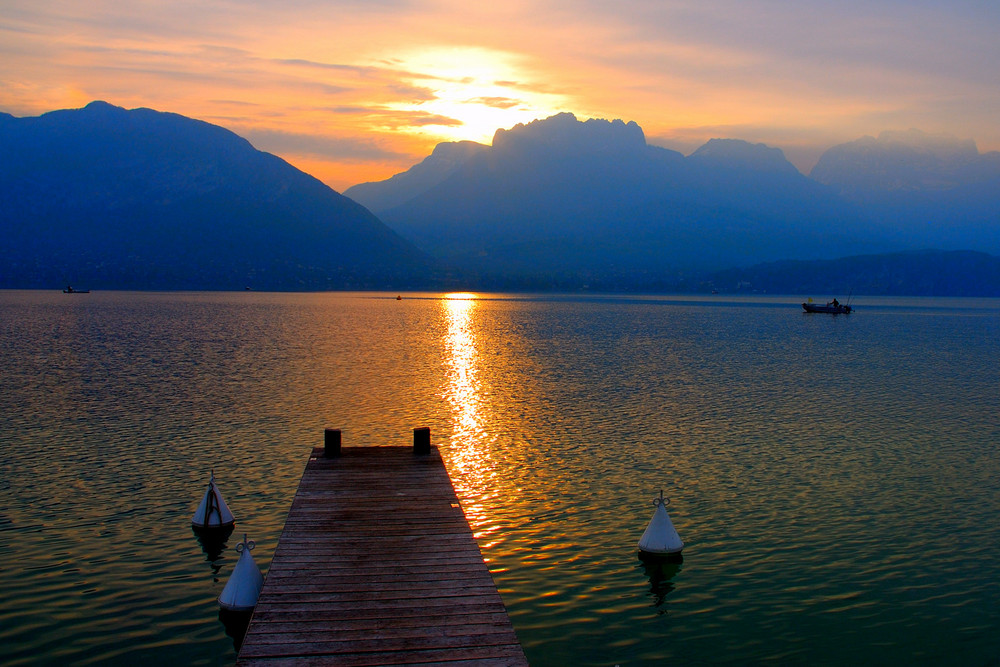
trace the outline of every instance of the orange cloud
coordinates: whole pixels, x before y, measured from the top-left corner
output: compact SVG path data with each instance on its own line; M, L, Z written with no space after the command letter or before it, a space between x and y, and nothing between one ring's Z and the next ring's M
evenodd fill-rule
M255 0L237 5L206 0L198 5L56 0L6 0L0 26L0 111L29 116L101 99L129 108L145 106L215 122L250 138L258 147L305 166L339 189L363 180L385 178L414 164L439 141L465 139L488 142L495 130L567 110L579 116L636 120L652 140L692 149L707 139L725 135L779 146L802 167L829 145L886 129L917 127L976 139L982 149L1000 149L1000 95L998 14L963 4L913 7L901 15L878 3L836 5L807 0L788 6L757 0L720 0L709 5L694 0L548 3L517 0L485 6L449 0L282 0Z

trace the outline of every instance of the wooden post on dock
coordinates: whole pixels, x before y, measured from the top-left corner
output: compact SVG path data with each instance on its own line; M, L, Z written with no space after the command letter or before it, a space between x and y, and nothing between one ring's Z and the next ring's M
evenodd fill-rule
M326 428L324 435L324 458L332 458L341 456L341 429L336 429Z
M414 454L425 455L430 454L431 449L430 428L428 427L414 428Z

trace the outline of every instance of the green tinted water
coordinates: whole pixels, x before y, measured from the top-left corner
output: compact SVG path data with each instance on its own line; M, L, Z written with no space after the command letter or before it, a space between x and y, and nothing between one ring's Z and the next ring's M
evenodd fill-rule
M242 532L258 543L254 555L265 572L310 448L321 444L323 427L341 427L345 444L408 444L414 426L430 426L532 665L758 664L775 660L789 664L995 664L1000 657L1000 359L1000 301L857 299L858 311L850 316L803 315L794 298L440 298L430 295L324 294L181 294L0 292L0 339L4 390L0 396L0 652L6 664L232 664L236 654L214 603L236 560L231 547L213 561L192 534L189 521L212 468ZM681 565L646 568L634 549L661 487L671 499L670 514L687 547Z

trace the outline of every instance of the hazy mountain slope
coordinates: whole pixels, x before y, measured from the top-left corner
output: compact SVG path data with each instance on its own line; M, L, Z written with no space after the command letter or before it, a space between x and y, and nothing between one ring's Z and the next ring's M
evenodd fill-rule
M877 139L870 136L831 148L823 155L810 174L812 178L833 188L844 197L860 205L887 228L892 229L896 243L913 247L929 246L950 249L973 248L1000 253L1000 152L980 154L974 142L958 140L948 135L931 135L912 129L907 132L883 132Z
M691 157L646 144L642 129L633 122L590 120L581 123L571 114L562 114L497 132L491 148L464 161L449 177L399 205L379 212L383 220L426 250L469 271L481 272L498 281L544 281L553 276L558 284L582 283L620 289L655 282L680 273L787 257L832 257L856 250L859 244L881 251L877 234L859 212L836 197L829 189L806 178L784 159L780 151L737 141L712 141Z
M718 272L707 277L711 286L723 291L750 291L829 298L835 296L843 300L851 293L858 295L899 295L1000 297L1000 257L973 251L913 251L893 254L854 256L822 261L783 261Z
M32 118L0 117L0 232L5 240L0 253L0 287L53 287L67 283L97 288L298 289L398 286L420 283L427 271L428 259L364 208L274 156L257 150L233 133L207 123L147 109L126 110L96 101L83 109L59 111Z
M344 195L356 201L375 213L398 206L444 181L469 159L488 150L487 146L471 141L444 142L437 145L430 156L408 170L395 175L386 181L356 185L344 191Z

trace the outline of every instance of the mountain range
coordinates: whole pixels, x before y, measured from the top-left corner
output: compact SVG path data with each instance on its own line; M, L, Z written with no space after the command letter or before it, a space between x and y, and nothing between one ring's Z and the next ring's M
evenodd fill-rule
M72 284L82 287L130 289L231 289L306 290L340 288L394 288L425 285L433 262L361 206L275 156L255 150L247 141L220 127L176 115L145 109L127 110L96 101L82 109L58 111L27 119L0 114L0 287L36 288Z
M598 289L658 289L685 284L711 272L787 259L814 260L932 248L947 250L970 248L1000 253L1000 153L980 154L973 143L918 133L890 133L833 148L824 155L808 178L797 170L778 149L737 140L713 139L689 156L648 144L637 124L593 119L582 122L567 113L497 132L491 146L453 148L443 143L419 165L386 181L355 186L346 192L428 253L493 285L521 284L566 288L585 285Z
M914 131L869 137L830 149L806 177L775 148L731 139L713 139L689 156L649 144L636 122L577 119L568 113L497 131L491 146L469 142L442 143L421 163L385 181L354 186L341 195L277 157L258 151L234 133L207 123L149 109L126 110L97 101L82 109L53 112L31 119L0 114L0 287L51 287L70 283L93 288L314 290L329 289L681 290L745 286L776 291L806 284L840 290L843 266L897 277L868 284L895 293L948 290L1000 295L993 265L1000 250L1000 153L980 154L974 143ZM939 281L916 280L944 273L957 278ZM975 249L978 255L948 252ZM852 263L838 258L865 256Z
M803 176L775 149L733 140L713 140L687 158L677 152L647 144L641 128L633 122L590 120L582 122L569 113L496 132L491 148L466 152L464 164L435 170L440 148L419 166L422 172L439 175L438 181L424 179L424 190L399 203L398 186L410 183L401 175L392 180L348 189L345 193L368 207L393 228L442 261L501 283L517 279L598 285L613 289L668 281L689 273L787 257L808 258L843 255L876 242L878 250L890 248L868 229L868 221L826 187Z

